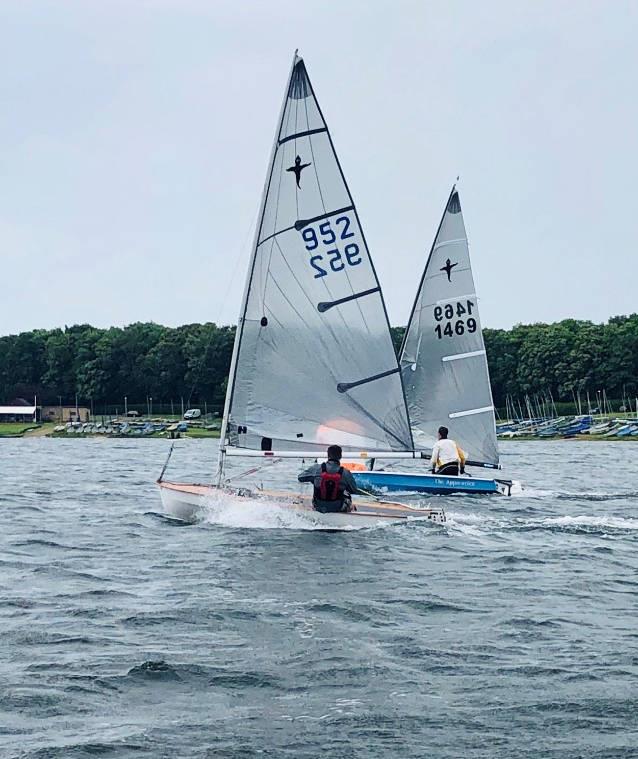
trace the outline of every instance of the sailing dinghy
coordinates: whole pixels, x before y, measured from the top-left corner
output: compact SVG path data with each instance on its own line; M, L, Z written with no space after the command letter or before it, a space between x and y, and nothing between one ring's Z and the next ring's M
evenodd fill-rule
M468 453L468 465L492 469L499 469L499 456L488 366L470 260L468 244L458 190L452 187L417 293L401 350L400 361L415 449L429 460L439 426L448 426L452 438ZM353 471L357 484L375 491L412 491L440 494L459 493L481 493L510 494L512 483L507 480L486 477L434 475L412 471L397 472L389 471Z
M401 374L393 347L384 301L355 207L302 59L295 55L279 121L261 205L234 346L221 431L217 478L212 486L158 481L166 513L189 521L208 500L222 494L226 498L289 507L311 515L318 525L330 528L392 522L415 518L444 522L443 510L416 508L371 497L355 497L353 512L321 514L313 510L310 497L232 485L225 473L226 460L232 457L293 458L314 460L324 457L328 444L339 444L349 455L365 459L386 455L415 456Z

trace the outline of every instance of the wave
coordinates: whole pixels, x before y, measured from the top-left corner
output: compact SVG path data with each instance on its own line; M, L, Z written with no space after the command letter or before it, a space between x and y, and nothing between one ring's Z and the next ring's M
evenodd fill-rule
M142 663L129 669L124 678L115 678L118 682L118 687L122 688L125 682L129 679L144 681L175 683L181 682L193 685L199 683L201 687L245 688L249 687L282 689L277 675L252 669L241 670L218 666L209 666L193 664L170 664L164 660L159 660L147 660Z
M88 756L99 756L103 755L116 756L129 756L133 753L142 753L147 754L149 750L149 740L147 736L141 735L124 738L119 736L110 741L99 741L91 740L86 742L57 744L43 747L19 754L20 759L84 759Z
M14 545L20 547L35 547L58 548L67 551L75 551L88 550L83 546L77 546L60 543L55 541L35 538L28 539L16 542Z
M177 527L187 527L191 526L191 523L171 516L164 513L153 511L146 511L143 515L159 521L158 522Z
M171 681L180 680L181 678L177 671L163 660L148 660L137 666L131 668L126 674L130 677L149 679L165 681Z

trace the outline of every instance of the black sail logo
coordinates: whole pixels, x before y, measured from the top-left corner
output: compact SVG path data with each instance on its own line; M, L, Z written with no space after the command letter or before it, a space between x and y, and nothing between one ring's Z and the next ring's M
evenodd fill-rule
M310 163L302 163L299 155L297 155L295 159L294 165L286 169L287 172L293 172L295 176L296 180L296 184L299 189L300 187L300 181L302 170L311 165Z
M441 267L440 270L446 272L448 280L448 282L451 282L451 274L454 267L458 266L458 262L454 263L453 264L449 258L446 261L445 266Z

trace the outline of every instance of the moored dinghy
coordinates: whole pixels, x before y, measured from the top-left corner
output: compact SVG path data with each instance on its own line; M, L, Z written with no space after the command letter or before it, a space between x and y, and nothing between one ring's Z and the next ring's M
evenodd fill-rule
M327 444L337 444L356 455L411 454L413 446L400 370L393 348L384 302L357 213L302 59L295 56L270 162L235 341L221 431L217 483L213 486L159 481L165 511L181 519L191 519L203 504L221 494L238 502L257 499L266 508L275 503L308 513L317 524L328 527L367 525L415 518L445 521L443 510L420 509L375 498L354 498L354 511L328 514L315 513L308 497L231 484L225 473L226 457L317 458L324 456Z
M457 188L452 188L420 284L402 345L400 361L415 448L425 458L429 459L439 426L449 427L450 434L469 455L471 465L492 469L499 469L499 457L488 367L462 211ZM356 481L362 486L375 490L426 492L440 494L460 492L510 494L512 482L488 477L435 475L413 471L389 471L354 471Z

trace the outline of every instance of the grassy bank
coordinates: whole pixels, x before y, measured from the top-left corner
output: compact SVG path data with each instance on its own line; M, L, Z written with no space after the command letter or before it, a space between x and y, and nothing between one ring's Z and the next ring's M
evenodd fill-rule
M186 437L193 438L220 438L220 430L209 430L201 428L191 428L185 435Z
M24 423L0 423L0 437L10 437L23 436L25 432L36 429L40 429L41 425L28 424Z

